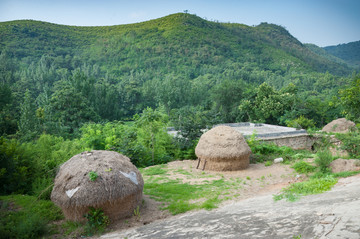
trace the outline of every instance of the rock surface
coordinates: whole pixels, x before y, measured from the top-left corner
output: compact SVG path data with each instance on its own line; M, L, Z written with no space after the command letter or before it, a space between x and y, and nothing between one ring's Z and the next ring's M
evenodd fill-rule
M360 209L360 175L347 178L340 179L338 184L330 191L322 194L303 197L298 202L274 201L271 194L248 199L225 206L216 210L208 211L203 210L189 213L153 223L133 229L105 234L100 238L221 238L277 238L292 238L301 235L301 239L312 238L343 238L358 239L360 234L360 217L358 216Z
M346 133L355 128L355 123L344 118L340 118L335 120L334 120L328 124L323 127L322 131L326 132L339 133Z

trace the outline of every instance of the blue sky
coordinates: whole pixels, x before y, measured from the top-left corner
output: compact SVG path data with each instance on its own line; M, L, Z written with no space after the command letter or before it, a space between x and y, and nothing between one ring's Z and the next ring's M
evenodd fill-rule
M319 46L335 45L360 40L360 0L232 0L154 0L133 0L129 1L119 0L0 0L0 22L23 19L32 19L67 25L92 26L114 25L132 23L150 20L186 10L208 20L217 20L221 22L229 22L242 23L248 25L257 25L263 22L274 23L285 27L294 36L303 43L313 43Z

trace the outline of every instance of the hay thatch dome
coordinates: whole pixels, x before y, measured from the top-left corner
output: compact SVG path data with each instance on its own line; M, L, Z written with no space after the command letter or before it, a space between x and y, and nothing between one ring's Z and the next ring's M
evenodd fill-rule
M55 183L51 196L51 200L61 208L66 218L70 220L80 221L84 220L83 215L87 213L90 207L101 208L110 219L117 219L130 216L141 201L144 182L140 173L136 167L131 163L129 158L116 152L96 150L97 151L86 152L76 155L62 165L55 179ZM90 178L90 172L95 172L98 176L93 182Z
M221 171L232 171L247 168L249 164L249 157L251 153L251 150L241 133L228 126L219 126L210 130L202 135L197 146L196 145L195 153L199 159L201 164L200 166L208 170Z
M355 128L355 123L351 121L344 118L341 118L334 120L328 124L323 127L322 131L326 132L341 133L345 133L350 131L350 130Z

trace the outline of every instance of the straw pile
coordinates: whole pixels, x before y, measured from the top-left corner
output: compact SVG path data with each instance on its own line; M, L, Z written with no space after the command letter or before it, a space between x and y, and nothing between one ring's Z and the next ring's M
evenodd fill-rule
M66 219L76 221L81 221L85 220L84 216L88 211L90 207L101 208L110 220L114 220L132 215L134 210L142 200L142 194L144 182L140 173L127 157L116 152L96 150L97 151L86 152L76 155L62 165L55 179L54 187L51 196L51 200L62 209ZM97 176L95 180L90 180L90 172L96 172Z
M326 132L341 133L346 133L353 129L355 129L355 123L344 118L341 118L334 120L325 126L323 127L322 131Z
M242 134L232 128L228 126L219 126L210 130L202 135L197 146L196 147L195 152L200 161L200 168L203 168L207 170L218 171L233 171L247 168L249 164L249 158L251 151Z

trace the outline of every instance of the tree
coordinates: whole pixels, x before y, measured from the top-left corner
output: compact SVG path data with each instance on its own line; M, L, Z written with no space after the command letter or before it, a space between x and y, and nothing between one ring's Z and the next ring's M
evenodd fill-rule
M179 108L188 104L189 99L189 95L191 87L189 81L182 77L172 75L168 75L163 79L159 79L155 80L156 98L158 103L164 106L169 117L170 113L170 109Z
M53 121L60 125L60 132L56 132L59 134L64 134L65 137L75 137L78 132L79 127L86 122L92 121L97 122L100 118L95 112L90 103L86 98L66 81L62 81L56 86L55 91L52 96L50 101L51 103L51 109L53 113Z
M146 147L150 149L151 153L151 158L154 165L155 163L155 159L160 160L164 155L168 155L166 148L171 144L171 139L166 130L166 126L168 121L167 115L163 113L158 110L154 110L148 107L149 108L144 109L140 116L135 116L136 124L138 128L138 140Z
M360 74L356 75L353 80L350 84L348 88L339 91L340 99L340 101L344 108L344 113L348 119L358 122L360 121Z
M257 121L264 122L272 124L279 124L281 116L287 111L292 109L295 102L295 94L284 91L277 91L271 86L266 83L264 83L259 86L253 99L246 99L242 101L239 107L240 111L246 112L250 121L256 120Z
M11 90L7 83L0 83L0 135L5 135L12 134L16 133L17 127L17 123L15 118L13 102L13 95Z
M21 113L19 123L19 133L22 138L26 141L34 139L35 137L39 135L39 122L36 116L36 106L33 99L32 98L29 89L25 92L23 104L21 104L20 113Z
M246 87L245 83L241 80L233 81L235 80L225 80L214 87L211 92L211 97L214 103L215 111L219 112L222 116L223 120L226 122L234 122L239 114L237 106L240 102L243 97L243 92L245 87Z

